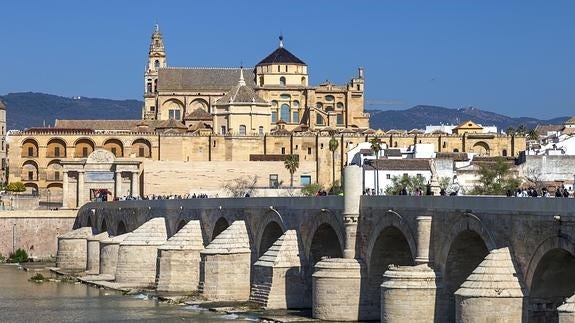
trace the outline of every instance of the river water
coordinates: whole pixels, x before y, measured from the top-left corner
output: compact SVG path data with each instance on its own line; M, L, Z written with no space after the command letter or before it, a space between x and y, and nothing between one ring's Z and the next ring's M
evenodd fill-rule
M157 322L252 322L258 318L243 315L216 313L200 309L196 306L186 306L167 304L148 298L144 295L137 295L127 296L117 292L105 289L100 289L77 283L61 282L34 283L27 280L36 272L26 272L13 265L0 265L0 322Z

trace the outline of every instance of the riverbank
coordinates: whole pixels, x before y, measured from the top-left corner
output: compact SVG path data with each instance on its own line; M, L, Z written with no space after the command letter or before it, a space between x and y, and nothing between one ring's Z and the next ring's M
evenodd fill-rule
M194 292L184 295L163 295L154 290L139 288L131 288L112 282L105 280L99 280L97 276L75 276L52 267L48 269L55 274L61 277L67 277L66 280L70 277L79 282L93 288L111 290L126 296L134 296L143 297L156 300L163 303L175 306L183 306L225 315L229 318L246 318L263 322L273 323L294 322L313 322L318 321L311 318L311 310L266 310L257 304L250 302L215 302L209 301L202 297L200 293Z

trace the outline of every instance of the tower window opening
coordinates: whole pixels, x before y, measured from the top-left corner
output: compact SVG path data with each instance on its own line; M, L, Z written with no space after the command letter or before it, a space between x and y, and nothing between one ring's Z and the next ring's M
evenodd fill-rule
M280 76L280 85L282 86L286 86L286 79L283 75L281 78Z
M159 60L155 60L154 65L154 66L156 70L159 69L160 65L160 61Z

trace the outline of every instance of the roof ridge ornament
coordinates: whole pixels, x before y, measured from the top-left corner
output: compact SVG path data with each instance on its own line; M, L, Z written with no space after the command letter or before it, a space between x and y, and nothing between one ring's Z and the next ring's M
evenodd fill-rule
M283 48L283 35L284 34L280 33L279 40L279 47L282 48Z
M241 86L245 86L246 84L245 79L244 81L243 71L243 67L241 64L240 69L240 78L238 82L238 85Z
M155 25L154 30L155 28L155 32L159 32L159 28L160 30L159 25L156 21Z

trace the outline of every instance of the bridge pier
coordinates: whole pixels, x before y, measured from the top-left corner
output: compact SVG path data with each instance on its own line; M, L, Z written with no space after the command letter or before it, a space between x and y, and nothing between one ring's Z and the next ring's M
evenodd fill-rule
M99 275L108 280L114 280L116 273L119 247L121 242L132 233L127 233L122 235L111 237L100 242L100 262Z
M575 321L575 295L573 295L565 301L565 303L561 305L558 309L559 323L574 323Z
M69 272L83 272L86 270L87 262L87 239L92 236L92 227L83 227L63 234L58 237L58 245L56 265L59 269Z
M250 300L260 304L268 309L287 309L304 308L310 301L304 297L306 288L301 269L302 265L299 252L299 247L297 234L295 230L287 230L258 260L254 265L254 281L251 288Z
M172 293L170 292L188 292L197 290L199 282L200 252L203 248L203 243L201 229L199 220L191 220L163 245L159 247L158 258L157 290L160 292Z
M214 301L245 301L249 299L250 293L250 289L251 251L246 226L244 220L237 220L213 240L205 249L200 252L201 259L200 270L200 290L207 299Z
M150 287L155 285L158 248L167 241L167 235L165 219L160 217L151 219L135 230L120 243L118 251L117 269L116 270L115 281L123 286L136 287Z
M444 306L440 300L443 289L441 282L441 275L435 271L426 264L422 264L414 266L392 266L384 274L384 280L381 286L381 322L390 323L410 322L414 323L443 322L446 320Z
M462 323L500 322L504 323L527 322L523 288L518 278L509 248L494 249L490 252L455 293L456 305L456 322Z
M100 242L105 239L109 238L108 232L103 232L97 235L93 235L87 238L87 267L86 272L91 275L95 275L99 274L100 268Z

